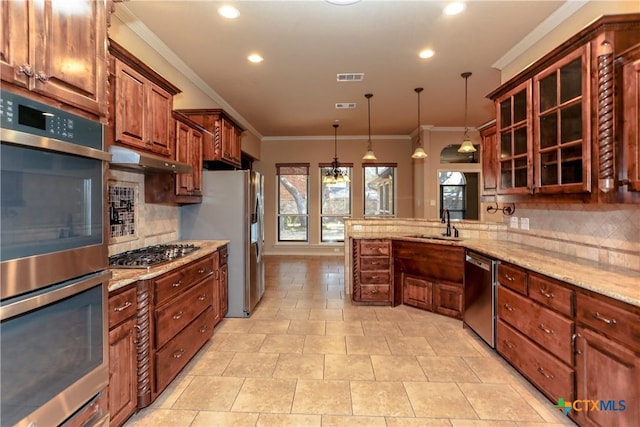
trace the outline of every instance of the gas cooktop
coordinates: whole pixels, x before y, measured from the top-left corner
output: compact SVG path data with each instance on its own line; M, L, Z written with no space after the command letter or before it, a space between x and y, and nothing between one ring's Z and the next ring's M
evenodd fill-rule
M160 244L124 252L109 257L109 266L115 268L148 268L158 266L182 257L200 249L193 244Z

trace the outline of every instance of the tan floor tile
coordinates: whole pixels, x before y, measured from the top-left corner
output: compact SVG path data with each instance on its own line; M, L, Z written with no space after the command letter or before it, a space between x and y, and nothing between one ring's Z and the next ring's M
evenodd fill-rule
M287 414L260 414L257 422L255 426L258 427L322 427L322 419L320 415Z
M350 416L327 415L322 415L322 427L386 427L385 417Z
M276 317L276 319L281 320L309 320L310 309L290 308L280 308Z
M455 383L406 382L403 383L405 387L413 408L417 417L440 418L460 418L477 419L478 417L464 395Z
M301 335L281 334L270 334L265 337L265 339L259 351L263 353L265 352L274 353L302 353L305 337Z
M349 381L331 380L298 380L294 397L291 413L316 414L351 415L351 399Z
M207 376L200 377L194 377L193 381L188 385L172 407L174 409L206 410L223 411L229 411L243 383L244 378L231 378Z
M415 356L397 355L370 355L375 376L377 381L425 381L426 377Z
M452 339L449 337L432 337L426 338L433 349L438 356L480 356L480 353L465 339Z
M482 382L491 383L497 383L508 384L513 380L515 371L511 368L495 353L489 357L463 357L465 362L474 372L478 376Z
M374 307L366 307L346 308L346 306L343 310L343 318L345 321L354 320L377 320L377 316Z
M287 379L247 378L244 382L231 409L232 411L247 412L274 413L290 413L292 403L295 390L296 379Z
M552 402L543 395L531 384L518 374L514 374L510 385L518 394L525 401L534 408L539 415L547 422L554 424L568 425L573 426L573 422L561 412L554 407L555 402Z
M180 373L162 393L156 399L153 404L155 409L164 408L171 408L175 402L182 394L186 388L193 380L195 376Z
M247 318L224 318L221 322L216 328L214 335L214 339L217 333L249 333L250 329L253 325L254 322L253 319Z
M326 301L325 299L319 300L311 298L312 299L299 299L296 305L296 308L315 309L326 309Z
M417 356L417 360L424 371L429 381L434 382L480 382L480 380L465 362L464 358L449 356Z
M397 355L422 355L427 356L436 354L424 337L402 336L387 336L386 340L392 354Z
M255 427L258 419L259 413L230 412L200 411L191 425L193 427L227 427L231 426L236 427Z
M396 322L392 321L377 321L363 320L362 323L365 336L402 336L402 333L398 326Z
M262 320L264 321L254 322L253 326L250 331L250 333L255 334L285 334L289 328L290 320Z
M453 427L517 427L518 425L517 423L510 421L505 421L489 420L491 421L483 420L473 420L455 419L451 420Z
M392 321L396 322L399 321L410 321L411 317L408 313L401 310L395 309L397 308L385 307L383 308L375 308L376 315L379 321Z
M337 295L335 299L331 298L327 298L327 308L330 309L343 309L346 307L350 306L350 302L346 301L342 298L342 291L339 292L340 296L338 297Z
M481 383L481 384L463 383L458 385L480 418L486 420L525 421L536 422L543 421L540 416L527 402L520 399L513 399L518 394L510 385Z
M411 320L409 321L398 321L397 324L401 331L404 336L424 337L428 338L433 337L443 337L443 335L437 324L431 321L425 320Z
M353 354L344 355L326 354L324 361L324 379L355 380L375 380L371 359L369 355L351 355Z
M273 376L275 378L315 379L323 379L324 375L324 368L323 370L325 356L322 354L288 354L280 354Z
M312 308L311 307L310 312L309 320L314 320L339 321L343 320L342 313L342 309L330 309L326 308L322 309Z
M385 355L392 354L384 337L378 336L346 336L347 352L349 354L363 354L367 355L376 354Z
M309 335L305 337L305 342L303 352L305 354L313 353L328 354L346 354L345 337L339 336L321 336Z
M413 417L414 413L403 385L401 382L365 381L351 381L351 390L353 415L364 416L384 416L407 417Z
M257 352L262 344L266 336L265 334L228 334L225 338L223 342L218 345L217 350L225 352Z
M199 358L189 363L183 371L191 375L211 375L220 376L233 357L235 353L231 352L209 352L204 354Z
M140 427L190 427L198 412L197 411L158 409L146 408L131 417L127 423L127 426Z
M275 320L279 309L279 307L271 307L266 305L263 307L259 304L256 309L251 315L251 319L255 321L258 320Z
M341 321L326 320L326 334L327 336L331 335L344 336L352 335L357 336L363 336L364 334L361 321Z
M387 427L425 427L429 426L434 427L451 427L451 423L448 419L432 418L422 418L390 417L386 417L386 422Z
M224 371L222 376L229 377L271 377L274 371L279 355L276 353L236 353Z
M291 320L289 327L287 331L288 334L311 335L325 335L325 321L319 320Z

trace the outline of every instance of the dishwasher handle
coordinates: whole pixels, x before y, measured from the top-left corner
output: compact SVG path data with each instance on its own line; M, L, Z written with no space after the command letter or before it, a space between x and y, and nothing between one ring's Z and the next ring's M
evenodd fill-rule
M470 263L483 269L487 271L491 271L492 261L489 259L479 255L470 253L466 253L466 262Z

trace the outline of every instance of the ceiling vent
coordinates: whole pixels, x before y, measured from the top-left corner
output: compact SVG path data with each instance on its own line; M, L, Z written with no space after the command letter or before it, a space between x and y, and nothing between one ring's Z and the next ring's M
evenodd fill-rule
M336 103L335 106L336 109L355 109L357 105L357 104L353 102L347 103L343 102L341 103Z
M363 81L364 77L364 73L341 73L337 74L337 81L340 82L356 82Z

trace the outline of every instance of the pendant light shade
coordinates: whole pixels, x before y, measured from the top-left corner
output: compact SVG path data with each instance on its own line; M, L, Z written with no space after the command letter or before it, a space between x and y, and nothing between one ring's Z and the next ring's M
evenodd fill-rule
M423 88L416 88L413 90L417 93L418 101L418 106L417 110L418 114L418 129L417 146L413 153L411 157L415 159L423 159L427 157L427 155L422 146L421 139L420 111L421 104L420 101L420 94L423 90Z
M465 107L464 124L465 128L463 138L463 142L457 152L464 153L469 153L477 151L470 139L468 135L467 121L468 103L468 78L473 74L470 72L465 72L460 75L465 79Z
M342 182L350 182L347 172L340 169L337 154L337 130L339 126L337 123L333 123L334 131L334 158L331 164L331 168L326 172L323 178L323 183L330 184L334 184Z
M368 141L367 150L365 154L362 159L366 161L373 161L377 159L372 149L371 132L371 115L370 100L373 95L374 94L368 93L364 95L367 99L368 107Z

